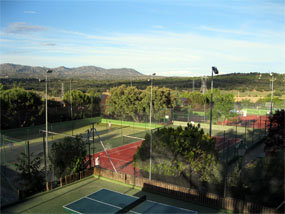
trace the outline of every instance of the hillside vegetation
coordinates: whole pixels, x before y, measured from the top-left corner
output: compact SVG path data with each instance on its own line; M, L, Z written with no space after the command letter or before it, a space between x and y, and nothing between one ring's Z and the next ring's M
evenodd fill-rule
M135 86L140 89L145 89L151 84L148 80L148 76L122 76L114 80L106 79L80 79L73 75L71 79L55 79L52 72L50 76L51 78L49 86L53 96L61 96L62 86L65 91L69 90L70 86L74 89L82 90L86 92L92 88L99 92L103 92L109 90L110 88L119 86L123 84L130 86ZM263 97L267 95L262 93L271 91L271 78L269 74L264 74L260 77L259 73L250 73L248 74L235 74L219 75L214 77L214 88L222 90L231 91L236 96L242 97L257 96ZM200 91L201 87L201 77L196 77L192 78L188 77L154 77L153 86L166 87L171 89L193 91L193 87L195 91ZM28 90L45 91L45 82L39 82L39 78L1 78L0 81L6 88L11 88L18 85ZM274 74L274 91L276 95L281 97L284 93L285 78L285 74ZM211 82L209 77L206 82L207 88L209 91ZM243 94L249 91L255 91L255 94L251 93ZM193 85L193 78L194 80L194 88Z

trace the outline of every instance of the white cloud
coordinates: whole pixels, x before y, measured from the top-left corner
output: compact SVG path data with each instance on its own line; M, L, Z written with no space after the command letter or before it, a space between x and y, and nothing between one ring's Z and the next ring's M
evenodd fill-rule
M214 28L206 26L201 26L200 29L207 31L222 33L231 34L243 35L247 35L256 36L256 34L254 33L247 32L243 31L235 30L224 29Z
M153 25L152 28L159 29L164 29L164 26L160 25Z
M34 32L38 32L46 30L47 28L43 26L29 24L24 22L13 22L15 23L10 23L6 29L4 30L8 33L18 34L22 34Z
M41 45L46 46L56 46L56 44L54 43L41 43Z
M36 14L38 12L34 11L24 11L24 13L29 14Z
M29 35L25 38L21 35L22 40L14 43L6 43L7 48L13 49L13 44L20 51L30 52L25 55L7 53L2 54L2 62L10 62L28 64L32 65L36 62L43 66L54 67L63 65L69 67L85 65L94 65L107 68L113 68L126 67L133 68L145 74L149 74L155 72L159 75L179 76L210 75L211 66L217 66L220 71L224 73L237 72L257 72L267 71L269 66L271 71L284 73L285 69L284 43L277 43L272 37L272 42L262 42L228 39L206 36L189 33L155 32L143 34L129 34L113 33L106 36L67 31L61 31L61 37L48 36L44 38L36 37L31 39ZM52 35L58 35L53 32Z

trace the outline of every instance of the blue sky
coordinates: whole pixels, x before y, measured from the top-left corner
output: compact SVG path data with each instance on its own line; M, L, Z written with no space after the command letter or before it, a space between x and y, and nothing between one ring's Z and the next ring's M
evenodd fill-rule
M211 66L216 66L222 74L238 72L269 72L285 73L285 0L203 0L131 0L126 1L112 0L86 0L80 1L70 0L49 1L33 0L29 1L21 0L1 1L0 52L1 56L0 63L13 63L36 66L56 67L60 66L73 67L91 65L107 68L133 68L144 74L150 74L155 72L159 75L170 76L191 76L210 75Z

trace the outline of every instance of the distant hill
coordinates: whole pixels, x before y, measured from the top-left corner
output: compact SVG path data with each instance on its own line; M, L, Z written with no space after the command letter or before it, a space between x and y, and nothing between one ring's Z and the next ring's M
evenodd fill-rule
M63 66L55 68L37 67L22 65L6 63L4 64L0 64L0 78L37 78L41 79L45 78L46 71L49 69L53 70L53 75L52 73L51 78L62 79L68 79L72 78L81 79L124 79L127 77L143 77L144 75L133 69L128 68L110 69L105 69L100 67L92 66L84 66L72 68L67 68Z

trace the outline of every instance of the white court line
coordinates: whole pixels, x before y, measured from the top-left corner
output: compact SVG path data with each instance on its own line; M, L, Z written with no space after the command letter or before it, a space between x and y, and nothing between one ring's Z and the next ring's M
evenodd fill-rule
M84 214L77 211L64 206L63 205L64 208L72 212L73 212L80 214Z
M196 211L191 210L187 209L174 206L166 204L164 204L162 203L149 200L146 200L151 202L157 204L160 204L161 205L175 208L187 211L192 211L194 213L198 214L198 212ZM125 195L127 194L123 194L119 192L111 190L106 189L106 190L116 193L123 195ZM135 196L126 195L128 196L131 197L138 199L140 197Z
M92 198L86 197L88 199L93 201L98 202L102 204L116 208L120 210L124 208L122 207L118 207L118 206L103 202ZM140 213L130 210L129 211L129 212L136 213L136 214L140 214Z

